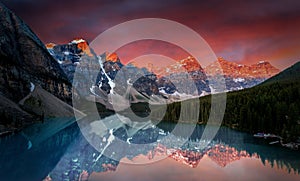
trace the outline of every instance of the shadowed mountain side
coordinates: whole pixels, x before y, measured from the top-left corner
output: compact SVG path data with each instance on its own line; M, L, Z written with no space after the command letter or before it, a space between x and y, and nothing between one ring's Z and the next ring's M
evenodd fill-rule
M1 36L0 41L0 92L6 97L16 102L20 101L24 97L30 92L31 81L34 85L39 85L52 94L65 101L71 103L71 93L70 95L71 85L66 76L58 64L49 53L44 45L26 24L21 19L8 9L0 2L0 22L1 20L0 31Z
M65 103L71 104L71 84L68 80L67 77L59 65L49 53L44 45L26 24L26 23L7 8L1 2L0 4L0 85L0 112L2 115L0 122L1 132L9 132L21 129L31 123L35 123L41 121L44 116L59 116L68 117L72 115L73 109L69 106ZM25 106L26 110L22 110L17 103L29 94L39 95L40 101L31 96L27 97ZM31 93L35 87L40 87L43 89L37 88L37 92ZM38 107L40 103L42 107ZM30 105L30 100L33 101Z
M74 109L73 107L62 101L48 92L39 86L37 86L32 92L19 102L22 108L28 112L33 113L33 114L45 117L74 117L74 111L76 111L76 115L81 115L83 118L84 114L79 111Z
M6 134L7 134L19 129L19 128L32 123L32 122L37 121L35 116L33 116L21 109L18 104L17 104L12 101L1 95L0 96L0 111L1 119L0 132L0 136ZM14 114L9 114L12 113Z
M285 82L298 81L300 80L300 62L297 62L297 63L288 68L279 74L276 75L272 77L260 85L265 85L277 82L281 82L281 83Z

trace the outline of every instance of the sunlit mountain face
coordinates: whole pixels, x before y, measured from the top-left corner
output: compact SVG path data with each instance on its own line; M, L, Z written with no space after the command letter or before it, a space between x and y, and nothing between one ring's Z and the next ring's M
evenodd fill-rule
M248 65L238 64L233 62L227 61L223 58L219 56L218 61L206 67L207 70L211 71L211 74L215 75L218 74L222 74L225 76L227 76L235 78L269 78L279 73L281 71L280 70L271 65L269 62L261 60L256 63L252 65ZM221 69L217 66L220 65Z

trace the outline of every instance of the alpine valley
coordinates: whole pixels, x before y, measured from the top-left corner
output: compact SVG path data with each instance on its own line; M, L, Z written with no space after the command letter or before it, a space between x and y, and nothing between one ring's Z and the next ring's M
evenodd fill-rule
M279 70L266 61L260 61L253 65L243 65L228 61L220 57L213 63L203 68L193 56L176 62L178 63L164 67L138 67L131 63L124 65L116 53L105 52L98 56L85 39L79 38L73 40L68 43L60 45L52 43L44 45L25 23L11 11L1 4L1 46L0 50L1 56L1 84L0 88L1 94L1 115L5 118L1 123L1 134L11 133L46 117L59 115L72 116L71 98L73 93L73 99L95 100L107 109L114 110L111 104L112 96L121 95L123 99L130 96L130 104L142 102L148 102L158 104L167 102L171 103L218 93L239 90L252 87L279 73ZM211 81L216 77L222 77L226 85L225 90L216 90L217 82ZM127 101L125 106L120 103L120 110L130 107ZM48 111L53 104L56 111ZM58 98L44 98L49 95ZM185 83L190 81L192 84Z
M237 178L243 180L299 180L300 117L300 61L282 71L271 65L268 61L260 60L251 65L239 64L221 57L206 67L202 67L194 57L189 56L170 65L159 67L150 65L138 66L134 63L124 63L115 52L103 52L98 55L84 38L76 38L64 44L43 43L25 22L0 2L0 165L0 180L24 181L77 180L81 181L94 180L197 180L233 180ZM219 112L225 111L220 122L215 115Z

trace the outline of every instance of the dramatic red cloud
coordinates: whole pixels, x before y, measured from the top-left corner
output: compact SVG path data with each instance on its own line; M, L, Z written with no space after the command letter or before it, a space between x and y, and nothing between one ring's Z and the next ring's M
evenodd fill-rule
M181 48L177 46L163 41L153 40L141 40L143 41L139 41L128 44L126 46L119 48L116 52L119 56L121 60L125 63L129 62L133 59L142 55L151 54L156 54L165 56L169 57L174 60L178 60L183 59L190 55L189 53L185 51ZM157 60L153 60L154 62Z
M266 1L257 0L251 1L238 1L234 0L222 1L213 0L209 1L179 0L167 0L163 1L155 0L148 1L136 0L110 1L111 0L87 0L83 1L75 0L68 0L55 2L48 0L39 1L25 0L8 0L3 2L28 23L41 39L44 42L65 43L76 37L83 37L89 41L91 41L98 35L107 29L122 22L138 18L163 18L173 20L183 24L191 28L200 34L209 44L215 52L217 56L222 56L229 60L249 64L255 63L262 59L269 61L278 68L283 69L300 60L299 54L300 46L300 1L295 0L279 1L266 0ZM141 53L154 52L161 52L168 55L170 54L169 45L164 45L149 41L147 45L147 43L126 46L119 51L125 62L135 56L137 51ZM177 52L172 52L172 57L182 58L183 54L179 51ZM127 52L124 48L128 48Z
M132 62L134 62L136 66L143 67L147 67L150 63L152 66L161 67L166 66L172 64L176 61L183 59L191 55L187 52L181 48L175 45L163 41L153 40L143 40L141 41L137 41L126 45L118 49L116 52L119 56L123 63ZM166 57L168 57L169 61L166 60ZM145 55L152 55L150 56L143 56Z

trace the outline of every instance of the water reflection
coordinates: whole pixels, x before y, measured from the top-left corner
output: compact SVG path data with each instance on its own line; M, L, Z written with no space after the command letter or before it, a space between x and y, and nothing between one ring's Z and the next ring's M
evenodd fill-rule
M19 134L6 138L0 138L0 178L6 178L6 180L28 180L32 181L37 180L41 180L49 174L52 180L86 180L88 174L90 180L130 180L180 180L179 178L187 180L198 180L201 178L209 180L236 180L236 178L243 180L299 180L300 157L300 153L284 148L269 145L262 143L255 139L251 135L221 127L214 140L203 150L199 145L206 140L199 140L205 127L198 125L189 139L181 147L177 147L174 142L187 139L173 135L169 135L174 125L168 123L159 125L159 127L148 127L135 133L136 137L129 137L122 126L112 131L113 136L127 143L126 147L120 147L114 140L109 146L105 148L110 133L103 134L103 139L99 140L100 148L105 149L106 154L101 154L93 147L88 143L81 133L76 123L75 123L49 137L42 142L40 138L38 144L33 141L32 148L28 147L28 137ZM150 143L142 149L136 150L131 147L130 141L137 143ZM114 160L104 155L112 155L117 153L119 159ZM136 163L147 163L154 160L158 162L145 165L136 165ZM168 140L162 139L168 135ZM152 135L150 140L148 135Z
M262 164L259 159L253 158L242 158L241 160L233 162L228 165L224 167L221 167L214 162L206 155L201 159L200 164L195 168L191 168L183 164L179 164L176 160L169 158L165 159L154 164L150 164L146 167L138 165L120 163L116 171L115 172L93 173L90 177L90 181L107 180L115 180L113 181L122 180L127 181L131 180L142 181L150 181L154 180L158 181L169 180L175 181L190 180L216 180L229 181L233 180L252 181L284 180L293 181L299 180L299 175L293 173L289 173L284 170L270 167L268 163L265 165Z

